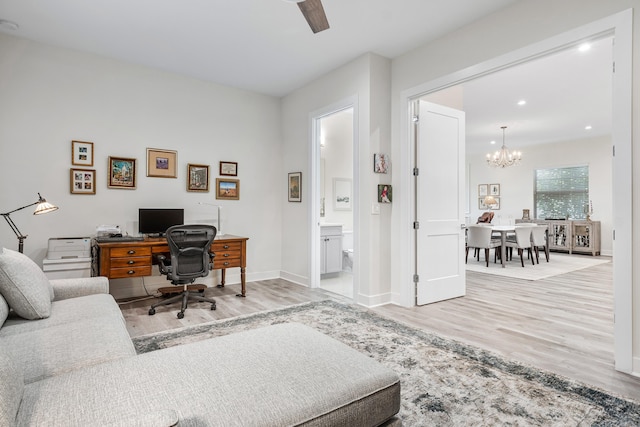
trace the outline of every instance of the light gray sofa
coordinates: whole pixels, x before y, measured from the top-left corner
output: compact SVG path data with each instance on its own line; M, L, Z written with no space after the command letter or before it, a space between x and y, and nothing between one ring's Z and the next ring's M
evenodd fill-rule
M400 382L395 373L349 347L306 326L295 324L276 325L137 355L128 334L121 311L108 291L107 278L49 280L28 257L3 248L0 258L0 424L4 426L284 426L399 426Z

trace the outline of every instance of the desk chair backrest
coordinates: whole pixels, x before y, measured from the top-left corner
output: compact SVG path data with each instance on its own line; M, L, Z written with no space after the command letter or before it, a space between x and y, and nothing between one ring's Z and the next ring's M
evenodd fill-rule
M192 280L198 277L204 277L208 275L212 267L210 247L216 235L217 230L214 226L208 225L181 225L173 226L167 229L166 236L170 251L171 260L171 264L167 275L169 280L175 281Z

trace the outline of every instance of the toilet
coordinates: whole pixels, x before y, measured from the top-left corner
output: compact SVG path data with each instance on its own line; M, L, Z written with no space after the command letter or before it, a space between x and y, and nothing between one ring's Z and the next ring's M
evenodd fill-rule
M353 231L343 231L342 238L342 270L346 272L352 272L353 268Z

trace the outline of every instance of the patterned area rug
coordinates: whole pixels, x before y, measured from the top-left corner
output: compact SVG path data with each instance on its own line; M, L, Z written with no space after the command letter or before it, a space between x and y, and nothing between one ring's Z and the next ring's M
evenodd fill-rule
M550 255L550 261L546 262L543 252L540 256L540 264L532 265L531 260L527 260L525 252L524 262L525 266L523 268L518 254L514 254L513 260L506 263L503 269L500 263L494 263L493 256L491 252L489 266L487 268L484 258L484 252L480 257L480 262L473 258L473 253L470 252L466 268L467 271L472 271L486 274L490 274L534 281L591 267L597 265L610 262L611 258L600 258L583 255L577 255L561 254L553 252Z
M141 353L250 329L286 322L303 323L347 344L394 370L401 377L402 403L400 414L404 426L493 426L498 425L521 426L640 426L640 403L621 399L605 392L547 372L507 360L489 352L404 325L355 305L346 305L330 301L308 303L277 310L187 327L133 338L137 351Z

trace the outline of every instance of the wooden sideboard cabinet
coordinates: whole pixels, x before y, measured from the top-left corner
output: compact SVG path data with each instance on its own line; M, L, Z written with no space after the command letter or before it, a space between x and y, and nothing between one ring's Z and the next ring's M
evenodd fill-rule
M587 253L594 256L600 255L601 247L601 221L573 220L525 220L517 219L515 223L534 223L548 225L549 249L555 251L565 251L570 253Z

